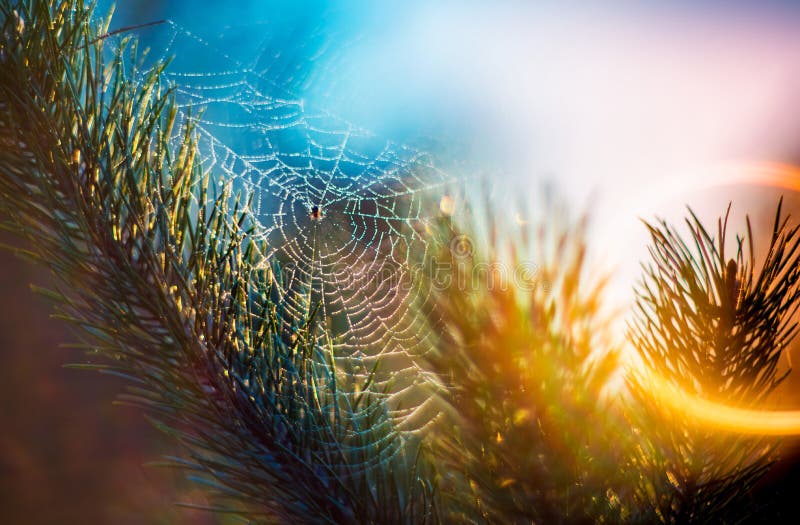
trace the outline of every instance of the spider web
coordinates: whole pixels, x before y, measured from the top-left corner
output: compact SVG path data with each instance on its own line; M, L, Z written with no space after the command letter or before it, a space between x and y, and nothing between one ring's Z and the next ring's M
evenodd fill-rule
M267 35L251 59L235 60L207 40L169 21L164 57L174 57L166 74L177 93L182 117L195 114L203 164L222 185L229 184L251 196L250 212L258 225L252 235L267 246L263 261L282 276L274 281L280 288L278 296L290 318L303 319L315 310L321 333L333 334L332 349L337 366L362 382L371 375L375 390L388 398L392 416L399 429L414 433L432 423L436 413L428 379L416 362L434 345L434 332L419 307L430 293L414 272L431 251L430 236L423 235L432 222L443 217L441 204L457 193L457 181L438 167L430 154L380 138L328 112L308 107L283 84L309 80L281 55Z

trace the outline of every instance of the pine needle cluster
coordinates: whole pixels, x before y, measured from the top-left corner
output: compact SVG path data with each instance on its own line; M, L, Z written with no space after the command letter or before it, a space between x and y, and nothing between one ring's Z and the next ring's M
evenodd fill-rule
M736 236L733 257L726 257L728 213L718 221L716 237L712 236L692 212L686 222L690 235L688 243L667 223L649 224L652 263L645 268L645 275L638 294L638 312L631 326L631 337L646 372L630 376L630 385L636 404L632 420L641 438L633 461L638 474L635 496L648 521L668 523L742 521L757 511L745 495L769 467L773 458L774 442L711 430L679 413L664 408L651 387L648 375L653 373L697 397L741 407L760 406L786 375L777 373L778 360L798 330L793 318L800 303L800 227L789 225L778 204L771 239L762 263L757 266L752 231L748 217L746 236Z
M428 359L431 368L444 380L449 419L433 441L437 457L465 488L457 492L462 500L453 505L458 513L449 519L470 522L480 517L485 523L548 523L619 522L623 511L614 492L614 476L623 449L612 445L619 414L604 390L619 365L619 354L610 343L601 300L605 280L591 276L585 265L586 246L583 222L574 223L552 202L547 205L548 228L524 225L521 237L511 246L509 257L502 256L508 246L491 233L486 250L473 249L466 256L458 250L446 250L439 257L451 271L437 278L448 285L440 287L435 297L435 320L442 333L438 351ZM451 226L450 234L458 237L458 229Z

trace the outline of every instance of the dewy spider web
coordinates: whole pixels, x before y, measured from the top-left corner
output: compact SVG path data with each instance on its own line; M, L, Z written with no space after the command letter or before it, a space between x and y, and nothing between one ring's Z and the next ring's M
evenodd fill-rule
M433 420L429 385L414 361L434 344L430 325L416 306L425 301L427 290L414 275L415 266L425 260L429 241L421 235L433 220L442 218L441 202L451 202L455 181L436 166L430 155L377 137L340 118L323 111L312 111L270 76L275 74L272 59L277 53L267 45L262 54L246 64L231 58L203 39L170 22L165 57L174 56L166 75L177 91L181 111L199 116L198 129L204 168L219 176L218 182L252 194L252 213L259 226L253 235L266 242L265 263L280 268L281 302L295 320L304 319L316 306L321 329L333 335L333 352L338 366L363 379L376 370L375 390L389 397L392 414L400 429L416 431ZM192 64L193 57L204 57L203 65Z

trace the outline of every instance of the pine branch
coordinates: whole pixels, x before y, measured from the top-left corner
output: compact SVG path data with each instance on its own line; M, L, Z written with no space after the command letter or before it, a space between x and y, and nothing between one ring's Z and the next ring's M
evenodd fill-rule
M773 233L764 261L757 267L752 233L748 217L746 236L735 238L735 255L727 258L727 215L718 221L716 237L712 236L692 212L686 222L691 235L687 241L663 221L657 225L647 224L652 239L651 264L645 267L645 275L638 293L638 309L630 330L630 338L644 364L644 369L699 397L740 407L759 405L784 377L777 374L778 359L798 330L791 319L800 304L800 232L783 218L778 204ZM641 476L635 496L644 511L643 520L666 523L740 521L749 516L748 491L770 466L774 444L762 439L721 433L708 429L682 415L665 409L651 390L646 373L633 376L629 384L637 403L632 408L632 421L640 429L641 445L633 461Z
M512 246L508 260L498 257L507 247L492 234L488 252L477 251L478 239L460 236L458 229L443 228L459 243L467 243L467 249L451 242L451 250L439 254L438 266L451 269L451 274L435 276L439 290L432 314L443 334L437 353L428 359L445 387L444 398L451 406L441 432L435 436L436 455L441 458L454 486L442 488L458 494L450 521L502 523L571 523L619 521L624 513L613 490L619 444L612 401L601 394L617 366L617 354L604 335L600 301L603 283L587 281L582 225L571 225L552 207L547 215L548 223L533 242L535 258L527 262L521 255L528 250L527 226L520 241Z
M191 118L179 123L174 98L162 80L163 64L144 72L136 70L136 43L125 38L116 48L109 44L108 20L97 25L91 8L79 0L60 1L28 0L14 6L0 1L0 145L0 204L33 247L32 257L52 270L62 286L49 295L58 301L59 316L75 325L106 367L134 382L122 400L146 407L158 426L184 443L189 457L168 462L201 474L205 484L223 500L218 510L232 511L255 521L423 523L436 518L434 489L416 443L399 438L383 405L363 384L359 396L348 394L333 363L329 344L314 328L315 318L294 319L284 309L274 281L281 273L257 256L266 251L248 235L254 225L246 206L248 196L215 190L214 177L199 165Z

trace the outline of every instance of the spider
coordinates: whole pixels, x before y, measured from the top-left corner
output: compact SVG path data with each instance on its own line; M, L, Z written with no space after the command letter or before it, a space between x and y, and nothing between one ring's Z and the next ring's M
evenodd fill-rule
M323 213L321 207L317 205L315 205L311 207L310 213L309 215L311 219L315 221L319 221L323 217Z

